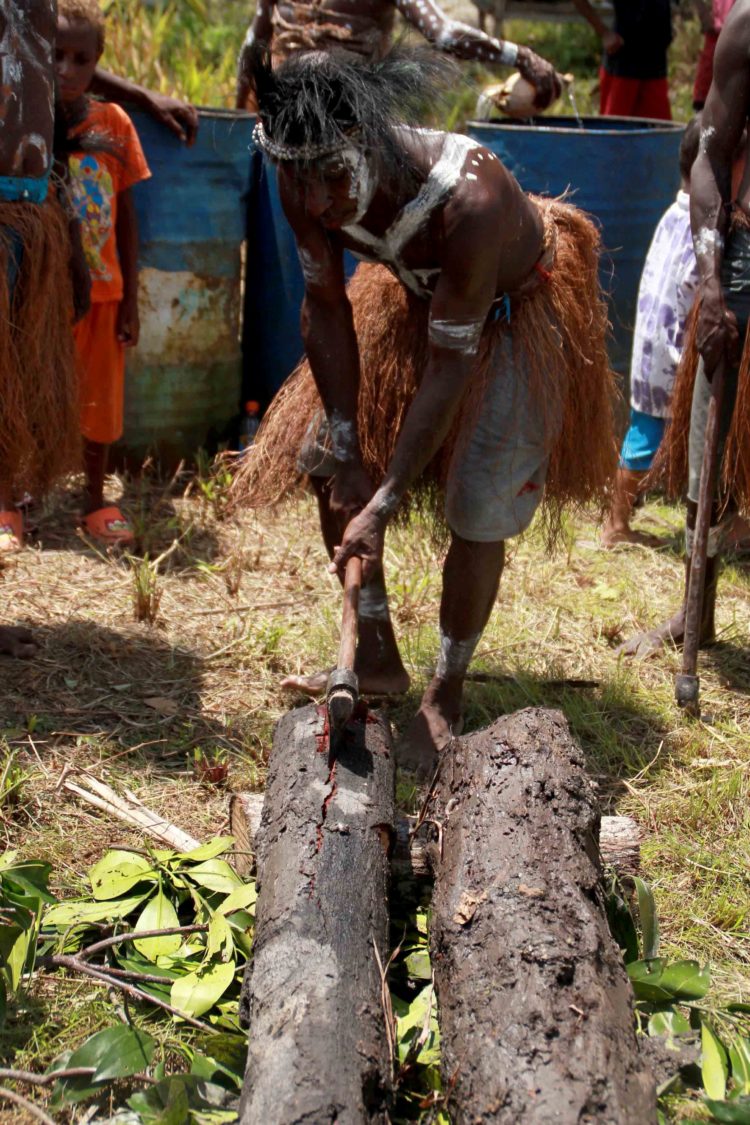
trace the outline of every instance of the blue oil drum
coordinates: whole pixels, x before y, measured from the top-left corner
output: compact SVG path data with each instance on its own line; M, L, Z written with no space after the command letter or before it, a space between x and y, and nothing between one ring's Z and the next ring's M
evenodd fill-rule
M244 399L256 399L264 409L304 353L300 327L300 314L304 291L304 283L293 233L283 211L274 167L259 151L254 154L251 197L248 209L248 252L245 299L243 347L245 359ZM357 261L348 252L344 257L345 276L350 277L356 267Z
M127 356L124 436L118 451L129 462L139 463L151 453L165 466L172 466L183 458L190 459L199 447L213 447L226 436L239 411L242 378L241 331L242 252L246 231L246 208L250 185L253 116L240 111L199 110L200 123L196 144L189 149L170 131L139 112L132 114L153 178L133 188L140 232L139 275L140 342Z
M614 337L610 351L613 367L620 373L628 372L640 277L648 247L659 219L674 199L680 182L678 151L684 126L670 122L610 117L539 117L530 121L470 122L466 132L497 155L526 191L556 196L569 191L569 201L590 214L600 225L604 250L600 278L609 298Z

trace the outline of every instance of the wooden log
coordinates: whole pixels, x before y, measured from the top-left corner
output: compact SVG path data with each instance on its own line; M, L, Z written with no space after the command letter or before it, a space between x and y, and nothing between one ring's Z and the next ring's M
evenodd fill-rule
M322 712L311 704L285 715L276 728L261 822L256 838L258 897L253 961L243 987L242 1013L249 1022L248 1056L239 1118L242 1125L293 1125L297 1123L351 1125L386 1121L392 1062L383 1009L383 983L378 961L385 966L388 954L388 859L394 823L394 767L389 731L376 717L352 724L353 732L330 759Z
M533 708L500 719L485 730L456 741L446 755L431 815L442 822L442 858L437 865L431 931L431 951L439 1003L443 1077L454 1124L548 1125L652 1123L656 1120L655 1087L640 1055L635 1033L631 990L619 951L610 935L605 914L598 847L599 817L594 789L585 774L583 758L560 712Z
M640 855L641 829L637 822L629 816L602 816L599 843L602 865L612 867L619 876L637 874L640 869ZM255 870L254 841L259 828L264 797L261 793L240 792L231 794L229 805L230 834L236 839L233 864L240 875L247 877ZM429 856L430 844L420 836L411 835L418 818L409 816L396 816L395 837L392 858L392 869L395 878L408 876L418 879L432 878L432 868Z

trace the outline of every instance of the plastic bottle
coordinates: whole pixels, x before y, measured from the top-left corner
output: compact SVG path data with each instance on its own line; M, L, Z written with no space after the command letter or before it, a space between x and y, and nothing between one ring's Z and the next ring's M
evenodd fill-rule
M254 440L260 424L260 404L256 401L249 401L245 403L244 414L240 425L239 446L240 452L245 452L252 444Z

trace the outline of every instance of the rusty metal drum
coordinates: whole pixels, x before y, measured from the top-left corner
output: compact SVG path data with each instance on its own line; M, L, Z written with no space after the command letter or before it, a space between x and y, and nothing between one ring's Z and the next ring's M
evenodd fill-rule
M165 467L172 467L181 459L190 460L200 447L215 448L237 417L241 394L242 366L240 342L241 323L242 247L246 231L246 197L250 187L253 118L249 114L227 110L201 110L197 142L188 149L169 131L141 113L132 114L153 178L133 189L140 230L139 275L140 342L127 356L124 435L118 451L130 463L139 463L150 454Z

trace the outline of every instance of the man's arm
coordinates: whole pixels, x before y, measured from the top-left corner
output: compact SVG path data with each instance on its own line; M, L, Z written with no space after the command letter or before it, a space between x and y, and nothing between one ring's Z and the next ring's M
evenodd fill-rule
M573 0L573 4L592 27L601 40L603 48L607 54L614 54L622 48L624 41L620 35L605 24L598 13L587 0Z
M701 307L698 325L698 347L704 359L709 379L723 357L735 355L738 345L737 319L726 308L721 282L721 269L730 216L732 165L750 111L750 9L743 4L732 10L719 39L714 64L714 79L702 115L699 153L691 172L691 222L700 282Z
M396 5L402 16L437 48L462 59L478 61L491 66L504 66L515 67L537 90L536 105L543 109L559 96L562 88L554 66L526 47L495 39L468 25L449 18L434 0L396 0Z
M250 57L254 43L264 43L270 47L273 33L272 14L275 0L258 0L255 16L248 28L238 59L238 71L235 108L243 109L247 107L248 101L252 89L252 85L249 69Z
M194 107L175 98L150 91L126 79L101 70L97 69L91 86L92 92L118 104L132 104L143 110L173 132L189 146L195 142L198 126L198 116Z
M501 193L488 205L480 190L467 194L447 223L440 277L430 306L429 349L426 371L402 426L392 460L378 489L363 511L350 522L330 568L342 574L348 559L355 555L363 558L365 582L381 560L386 526L402 499L446 439L474 370L481 334L495 294L499 255L497 232L505 204Z

